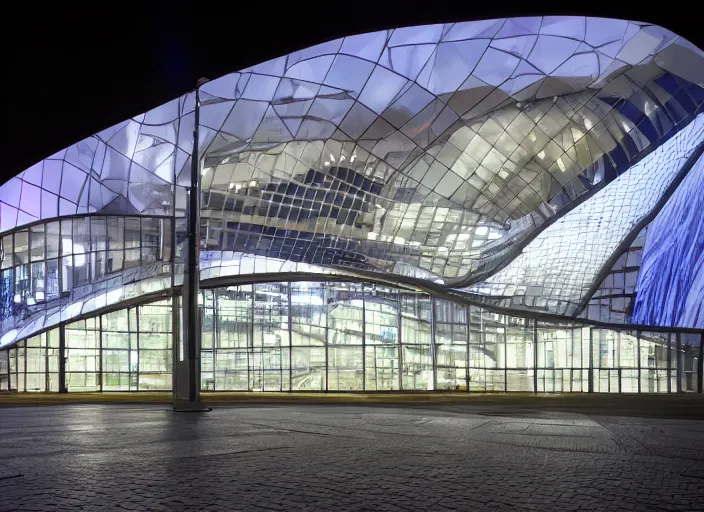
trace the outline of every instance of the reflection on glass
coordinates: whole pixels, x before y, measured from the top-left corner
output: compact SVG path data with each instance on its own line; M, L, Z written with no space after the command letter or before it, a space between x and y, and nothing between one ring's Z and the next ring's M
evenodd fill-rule
M333 281L260 283L201 290L202 345L201 358L201 386L204 391L372 391L421 390L488 392L509 391L557 393L561 392L658 393L695 390L700 334L620 330L544 322L497 314L481 308L430 297L422 293L371 284ZM69 391L134 391L171 389L172 373L172 311L170 299L125 308L65 325L66 385ZM0 386L21 391L58 391L59 381L59 328L26 339L0 354L0 365L4 359L7 378L0 380ZM32 293L50 288L49 260L28 263ZM68 259L80 257L73 244ZM16 279L23 283L26 277L22 271ZM13 258L27 253L13 250ZM80 223L70 229L83 229Z
M0 238L0 320L11 319L17 325L25 324L32 315L57 306L57 300L72 295L81 297L115 286L116 272L158 261L170 261L171 251L165 247L171 241L171 219L89 215L70 219L39 223ZM119 286L123 279L134 280L133 276L119 276ZM157 271L163 273L169 272L169 267L164 266Z

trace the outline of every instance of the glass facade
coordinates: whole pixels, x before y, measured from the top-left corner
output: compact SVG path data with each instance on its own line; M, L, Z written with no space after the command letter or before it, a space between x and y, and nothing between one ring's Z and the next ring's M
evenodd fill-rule
M85 216L36 224L24 229L0 237L0 283L3 299L0 305L0 321L26 311L36 310L38 305L48 303L71 291L81 292L81 287L104 280L107 275L156 261L171 261L171 218L161 218L102 216Z
M202 337L200 357L202 389L213 391L355 391L452 390L466 392L675 392L702 388L701 334L704 330L704 156L704 54L678 35L653 24L572 16L548 16L407 27L343 37L198 84L197 89L77 142L12 177L0 189L0 388L27 391L137 391L155 389L193 390L192 354L177 337L179 350L172 354L179 319L169 300L183 292L184 276L199 275Z
M171 285L172 271L172 250L180 247L172 242L172 218L88 215L35 224L23 229L0 236L0 333L9 335L9 342L26 337L51 325L128 298L139 295L152 288L163 289ZM1 344L8 343L3 335Z
M171 302L167 300L119 310L95 317L70 323L20 342L13 348L0 352L8 361L4 382L10 381L9 389L22 392L58 392L60 384L60 354L63 352L65 388L70 392L170 390L172 386L171 377L172 339L172 315ZM60 339L63 332L64 342Z
M30 338L18 344L15 348L5 351L5 358L7 362L5 366L7 373L5 382L9 382L9 389L21 392L59 392L59 386L60 329L54 329Z
M560 392L659 393L696 390L700 333L619 330L565 323L558 324L493 313L479 307L436 298L415 291L367 283L337 281L319 282L268 282L201 290L202 347L200 360L202 391L363 391ZM171 299L139 305L74 322L32 337L0 353L3 387L19 391L60 391L60 352L65 356L65 386L69 392L171 390L173 346Z

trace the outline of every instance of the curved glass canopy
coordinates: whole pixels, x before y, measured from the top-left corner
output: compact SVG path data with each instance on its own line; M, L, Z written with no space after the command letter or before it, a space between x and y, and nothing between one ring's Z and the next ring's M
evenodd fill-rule
M204 266L213 277L245 272L250 265L230 262L273 261L276 267L357 270L393 277L423 279L447 288L465 290L478 301L510 308L605 320L632 321L634 296L659 297L668 289L650 275L619 296L619 304L606 293L594 309L590 301L617 258L653 218L663 230L657 214L700 155L704 138L701 113L704 102L704 52L670 31L647 23L580 17L537 17L474 21L387 30L329 41L213 80L200 87L201 230ZM91 136L37 163L0 187L0 231L4 238L37 221L80 215L174 217L175 237L185 212L197 95L190 93ZM656 316L651 302L635 318L665 325L704 326L702 314L677 312ZM688 287L689 299L665 302L685 311L698 302L701 286ZM670 257L670 265L691 266L702 259ZM2 276L16 287L17 273ZM2 269L26 264L16 259ZM666 290L650 294L648 287Z

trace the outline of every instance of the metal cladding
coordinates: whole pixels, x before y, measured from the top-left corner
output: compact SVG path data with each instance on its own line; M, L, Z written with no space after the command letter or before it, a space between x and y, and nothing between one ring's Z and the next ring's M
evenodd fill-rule
M538 17L489 20L402 28L346 37L295 52L200 85L201 279L283 271L349 275L361 272L399 281L422 280L485 305L526 313L544 313L611 322L644 322L660 326L703 327L701 272L701 219L686 209L687 196L701 190L701 154L704 137L704 53L664 27L631 21L577 17ZM181 285L183 278L182 250L195 118L195 93L190 93L86 138L36 164L0 186L0 235L2 242L0 345L6 345L74 317ZM661 276L695 284L668 287ZM621 261L624 254L637 254L644 264ZM681 226L677 236L667 230L674 222ZM655 315L655 301L668 309ZM687 244L680 252L662 247Z

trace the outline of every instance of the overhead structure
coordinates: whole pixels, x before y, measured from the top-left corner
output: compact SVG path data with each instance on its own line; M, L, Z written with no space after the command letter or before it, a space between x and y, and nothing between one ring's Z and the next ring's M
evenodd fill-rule
M313 282L355 280L425 293L493 315L576 326L609 326L615 330L678 332L695 336L704 326L704 209L696 207L704 180L704 53L662 26L630 21L577 17L537 17L477 21L396 29L346 37L308 48L202 84L196 91L91 136L25 170L0 187L0 235L2 239L0 346L8 347L53 329L162 298L178 292L195 264L183 265L188 236L186 213L194 152L200 176L200 288L234 290L282 275L281 282ZM286 295L287 320L278 328L290 333L294 302ZM256 325L257 291L247 299ZM438 317L434 312L427 321L435 340ZM404 374L402 348L392 363ZM431 356L437 377L439 352L433 347ZM534 353L531 364L537 379L539 361ZM194 151L194 128L198 131L198 149ZM254 328L246 343L257 342ZM468 349L463 367L472 366Z

